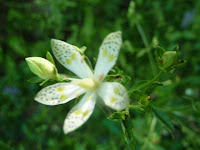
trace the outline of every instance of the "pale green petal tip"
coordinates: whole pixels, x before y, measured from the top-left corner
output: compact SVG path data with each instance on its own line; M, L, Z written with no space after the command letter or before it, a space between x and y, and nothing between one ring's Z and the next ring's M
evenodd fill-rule
M57 39L53 39L52 37L51 42L51 43L57 41Z
M121 30L117 31L114 33L121 35L123 33L120 31Z
M116 36L121 36L122 34L123 33L119 30L120 31L117 31L110 34L114 34Z
M56 39L51 39L51 46L55 44L58 40Z

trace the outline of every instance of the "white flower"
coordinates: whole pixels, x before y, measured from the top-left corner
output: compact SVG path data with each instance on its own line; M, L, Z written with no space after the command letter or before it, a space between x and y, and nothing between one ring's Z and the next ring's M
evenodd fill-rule
M69 79L72 81L68 83L58 83L47 87L43 89L36 95L35 100L43 104L50 105L56 105L66 103L71 100L79 96L84 93L86 93L80 101L72 109L68 114L64 122L63 130L65 134L75 130L88 120L92 113L96 102L97 97L100 96L106 105L116 110L121 110L127 108L129 104L129 99L128 94L124 86L119 83L115 82L102 82L103 80L110 70L115 64L118 57L119 51L122 43L121 32L117 31L108 35L104 40L100 48L98 59L93 73L84 60L81 55L74 46L59 40L52 39L51 44L53 53L59 62L66 68L82 79Z

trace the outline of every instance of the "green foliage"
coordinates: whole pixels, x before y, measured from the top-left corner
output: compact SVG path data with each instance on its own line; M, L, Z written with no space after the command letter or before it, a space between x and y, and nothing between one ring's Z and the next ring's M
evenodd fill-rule
M136 141L134 136L133 135L134 132L132 123L130 117L131 116L126 116L126 117L123 121L122 119L121 125L122 123L122 129L124 133L125 139L127 143L131 150L136 150Z
M84 150L88 149L107 150L107 149L118 150L122 149L128 150L130 145L137 141L137 150L160 150L169 149L180 150L184 149L189 150L198 150L200 146L199 128L200 122L200 104L199 91L200 83L199 79L200 65L200 43L200 32L199 28L200 24L200 2L195 0L160 1L160 0L149 1L139 0L132 1L124 0L105 1L95 0L76 1L68 0L40 0L22 1L10 0L0 2L0 18L1 22L0 35L0 49L1 79L0 86L1 90L0 113L0 120L1 124L0 133L0 149L15 149L19 150L30 149L61 149ZM89 57L85 59L93 69L96 60L91 57L97 57L100 44L104 37L109 33L121 29L123 37L123 43L116 66L105 79L108 81L115 81L120 82L132 93L130 98L131 104L129 109L132 118L128 120L131 127L125 125L124 133L129 146L126 143L119 121L114 121L107 119L111 114L111 110L103 107L99 101L94 113L85 125L67 136L63 134L62 127L65 116L74 105L76 101L72 101L66 104L53 107L41 105L34 101L35 94L42 88L36 84L32 84L26 81L31 78L31 82L42 82L37 78L32 79L34 77L23 58L29 57L45 57L48 50L47 59L54 64L53 58L50 54L51 52L50 41L51 38L59 39L80 47L83 53ZM175 45L179 45L180 50L175 49L178 55L178 60L174 65L182 64L186 60L188 61L183 65L177 66L173 73L165 73L154 81L147 87L143 88L145 83L148 84L155 76L159 71L159 61L158 56L162 56L165 52L157 53L158 45L168 50L173 50ZM139 90L148 97L152 97L148 104L142 105L139 103L141 95L135 92L135 96L132 92ZM59 76L64 79L65 75L72 76L74 75L66 70L55 60L56 66L60 72ZM114 118L121 119L126 115L118 116L122 114L117 111L118 115L114 114ZM47 82L44 86L51 84L51 82ZM172 128L174 137L171 136ZM87 46L87 51L83 46Z

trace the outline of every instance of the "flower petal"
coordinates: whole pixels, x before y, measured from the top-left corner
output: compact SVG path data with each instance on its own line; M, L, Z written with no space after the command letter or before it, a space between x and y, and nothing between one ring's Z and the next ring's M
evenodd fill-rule
M127 91L124 86L119 83L115 82L103 82L100 86L98 90L98 93L101 98L102 98L106 105L116 110L121 110L127 108L129 104L129 99Z
M48 105L56 105L65 103L75 98L76 98L82 94L86 92L86 90L78 86L71 83L58 83L44 88L40 91L38 93L35 98L35 100L43 104Z
M69 133L69 132L73 131L78 128L88 120L88 119L91 115L93 111L95 105L96 99L97 98L96 93L92 92L87 92L77 105L76 104L68 114L64 122L64 124L63 129L65 134Z
M107 35L102 44L100 48L98 58L97 63L95 67L95 75L99 76L100 78L101 79L102 79L107 75L110 70L115 64L117 60L118 56L122 41L121 32L119 31L115 32L114 32L108 35Z
M53 39L51 41L52 50L54 55L59 62L65 67L81 78L85 78L92 77L93 74L91 70L88 66L79 52L71 45L65 42L59 40Z

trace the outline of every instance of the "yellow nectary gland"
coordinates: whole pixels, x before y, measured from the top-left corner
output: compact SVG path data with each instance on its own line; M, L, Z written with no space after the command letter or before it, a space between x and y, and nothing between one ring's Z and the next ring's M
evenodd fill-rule
M83 79L74 81L74 83L87 90L92 90L96 89L99 85L99 81L96 80L91 78L85 78L87 79Z

